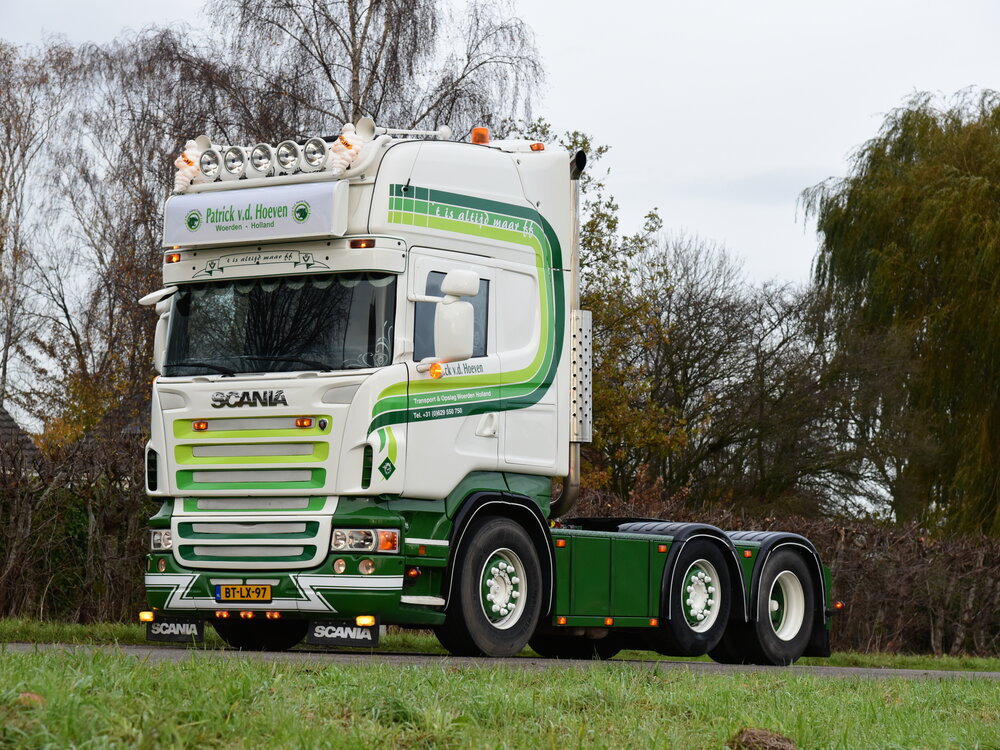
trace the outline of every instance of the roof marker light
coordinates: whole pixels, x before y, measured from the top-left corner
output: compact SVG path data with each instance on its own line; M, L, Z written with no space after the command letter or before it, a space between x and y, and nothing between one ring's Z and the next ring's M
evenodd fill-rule
M490 136L489 129L485 127L474 127L471 132L471 142L474 144L485 145L490 143Z
M545 144L540 142L530 144L531 151L541 151L545 150Z
M170 253L165 256L165 264L171 264L176 263L181 261L181 253Z

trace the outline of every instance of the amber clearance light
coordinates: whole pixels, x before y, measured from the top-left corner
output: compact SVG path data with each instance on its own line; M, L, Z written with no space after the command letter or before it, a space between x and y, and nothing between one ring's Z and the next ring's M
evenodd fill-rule
M171 264L176 263L181 261L181 253L170 253L165 256L165 264Z
M370 249L375 247L375 239L356 239L350 240L349 245L350 249Z
M485 145L490 143L490 136L489 129L485 127L474 127L471 132L471 142L475 144Z

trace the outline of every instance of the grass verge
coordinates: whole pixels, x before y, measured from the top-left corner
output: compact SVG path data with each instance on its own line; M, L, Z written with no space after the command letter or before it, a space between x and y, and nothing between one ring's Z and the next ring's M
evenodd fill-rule
M115 651L86 653L3 653L0 666L0 747L228 747L248 744L277 747L398 748L572 748L672 747L719 748L744 727L775 731L805 748L899 748L996 747L1000 741L995 709L1000 702L1000 684L994 681L825 679L793 673L745 673L710 675L614 663L595 669L552 672L488 666L305 665L225 658L197 652L184 661L150 663Z
M91 644L147 645L145 627L137 623L113 623L82 625L20 619L0 619L0 642ZM1000 659L992 658L894 654L838 652L827 658L803 658L796 663L802 665L933 670L1000 671ZM378 650L403 653L446 653L433 635L423 631L413 631L390 628L389 634L382 639ZM666 658L676 662L677 657L662 657L650 651L624 651L615 659L622 660L636 659L651 660ZM217 648L225 646L210 626L205 631L207 648ZM529 648L521 656L536 656ZM709 661L708 657L701 657L696 661Z

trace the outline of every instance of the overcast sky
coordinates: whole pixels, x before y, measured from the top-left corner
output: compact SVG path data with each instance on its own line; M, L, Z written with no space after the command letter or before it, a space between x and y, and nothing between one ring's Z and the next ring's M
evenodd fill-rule
M534 30L549 78L537 111L560 130L579 129L612 146L610 185L622 208L624 231L635 231L646 211L657 206L669 230L689 232L722 244L743 260L751 280L807 281L817 239L796 208L801 189L845 172L850 151L876 133L884 115L916 90L951 94L969 86L997 88L1000 4L986 0L846 0L818 3L807 0L613 2L516 0L516 6ZM17 44L40 41L43 31L65 34L71 41L106 41L123 28L184 21L200 26L201 0L31 0L0 0L1 36Z

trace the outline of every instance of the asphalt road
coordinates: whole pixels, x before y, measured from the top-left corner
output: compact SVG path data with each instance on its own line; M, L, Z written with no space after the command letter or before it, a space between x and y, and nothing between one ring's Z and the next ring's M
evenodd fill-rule
M624 664L652 670L686 670L696 673L772 672L805 674L831 678L977 679L1000 680L1000 672L899 669L811 666L771 667L739 665L722 665L711 662L685 662L665 660L616 660L612 662L559 660L520 657L504 659L473 658L411 653L340 651L241 652L221 649L198 649L158 645L134 646L0 643L0 651L27 653L60 651L88 653L95 651L118 652L149 662L175 662L190 659L232 659L255 660L296 664L381 664L401 666L420 665L430 667L503 667L538 670L577 669L595 669Z

